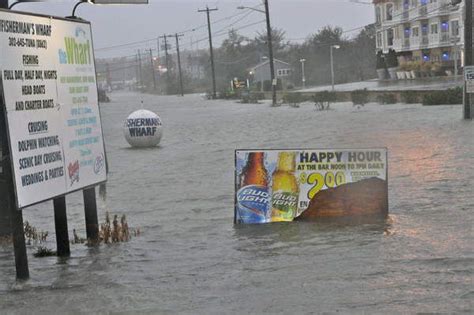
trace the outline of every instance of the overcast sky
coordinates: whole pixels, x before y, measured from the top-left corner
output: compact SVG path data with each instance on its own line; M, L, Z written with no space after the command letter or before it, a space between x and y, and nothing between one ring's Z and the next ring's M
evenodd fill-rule
M250 37L254 37L258 31L265 31L264 14L254 11L237 10L238 6L258 7L263 10L262 0L150 0L148 5L100 5L83 4L78 7L76 15L92 22L96 57L124 56L135 54L138 49L152 48L156 50L157 44L155 38L165 33L169 34L178 32L187 31L181 41L183 49L191 48L191 41L202 40L192 47L204 48L208 47L207 37L206 14L197 12L198 9L203 9L207 6L219 9L211 13L211 21L216 22L212 26L216 47L226 36L226 30L230 28L238 29L241 34ZM372 5L355 3L350 0L269 0L272 26L286 31L286 38L293 41L304 38L326 25L340 26L344 29L348 30L374 22L374 11ZM76 1L63 0L52 3L24 3L16 5L14 9L61 16L69 16ZM111 49L102 49L112 46L147 40L149 41L130 46L118 47ZM357 0L365 2L372 2L368 0Z

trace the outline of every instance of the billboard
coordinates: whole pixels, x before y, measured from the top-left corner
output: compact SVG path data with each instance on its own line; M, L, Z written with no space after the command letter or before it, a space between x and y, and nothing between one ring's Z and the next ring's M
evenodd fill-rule
M388 211L387 158L387 149L358 149L350 150L323 149L319 150L235 150L235 208L234 223L263 223L287 221L298 219L314 220L319 218L358 215L386 215Z
M105 161L105 154L97 95L96 75L93 52L91 27L88 23L0 10L0 58L1 84L7 119L7 124L17 205L21 208L99 183L106 180Z

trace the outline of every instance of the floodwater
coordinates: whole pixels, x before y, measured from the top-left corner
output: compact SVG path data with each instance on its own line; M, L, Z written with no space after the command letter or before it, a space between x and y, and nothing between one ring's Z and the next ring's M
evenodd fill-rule
M106 200L99 201L99 217L102 222L106 210L114 214L127 214L130 227L141 228L142 234L125 243L88 248L84 245L71 245L71 259L33 258L34 246L28 246L31 280L16 284L13 254L10 246L0 246L0 313L125 312L199 314L257 314L266 313L297 314L327 312L356 313L474 313L474 307L474 197L474 122L461 120L462 106L381 105L373 104L357 109L346 103L333 105L333 111L319 112L310 104L297 108L239 104L229 101L206 101L197 96L173 97L141 96L133 93L111 94L113 102L101 105L110 169ZM233 226L234 148L346 148L369 147L387 147L389 151L389 185L390 219L385 222L358 224L288 223L253 226ZM141 99L145 108L158 112L164 122L164 135L160 147L155 149L130 149L122 136L122 122L131 111L141 108ZM46 246L55 249L53 210L50 202L25 209L23 218L38 228L50 232ZM74 227L84 237L84 217L80 193L67 197L70 235Z

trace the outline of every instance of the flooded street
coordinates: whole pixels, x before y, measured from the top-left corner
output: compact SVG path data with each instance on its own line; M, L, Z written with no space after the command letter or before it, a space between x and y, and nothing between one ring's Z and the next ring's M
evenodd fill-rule
M0 245L0 313L137 311L154 313L215 314L343 312L356 313L474 312L474 196L474 124L462 119L462 106L381 105L370 104L358 110L348 103L334 104L331 111L319 112L310 104L297 108L288 107L270 108L268 104L240 104L230 101L207 101L196 95L181 97L170 96L164 97L126 93L110 94L112 102L100 105L109 164L109 175L106 200L99 200L99 221L103 221L106 210L113 214L126 214L131 228L140 228L142 234L125 243L89 248L83 245L71 245L71 258L33 258L34 246L28 246L31 280L23 284L16 284L12 246ZM354 148L388 147L389 195L390 218L386 223L334 225L298 222L252 226L234 226L234 149L339 148ZM164 123L164 134L160 146L154 149L131 149L123 137L122 124L130 112L141 108L141 99L144 107L159 114ZM42 230L49 231L47 247L55 249L53 206L51 202L24 209L24 220ZM74 228L85 237L84 213L81 193L67 196L70 239Z

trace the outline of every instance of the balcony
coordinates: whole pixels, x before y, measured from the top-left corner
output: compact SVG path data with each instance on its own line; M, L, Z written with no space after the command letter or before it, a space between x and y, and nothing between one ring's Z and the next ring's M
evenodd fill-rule
M404 10L401 15L401 22L405 22L408 21L409 17L409 10Z
M453 6L450 5L451 2L448 0L438 0L437 4L437 8L441 14L446 14L453 10Z
M450 44L450 37L449 32L441 32L440 38L439 42L441 43L439 44Z
M427 5L422 5L419 9L419 16L422 17L426 17L428 14L428 9Z
M405 50L409 50L410 48L410 38L405 38L402 43L402 49Z
M415 49L420 46L420 37L412 37L409 41L409 45L411 49Z
M440 40L440 38L439 34L430 34L429 37L428 42L432 44L438 44Z
M429 39L428 35L423 35L421 38L420 48L427 48L429 44Z

